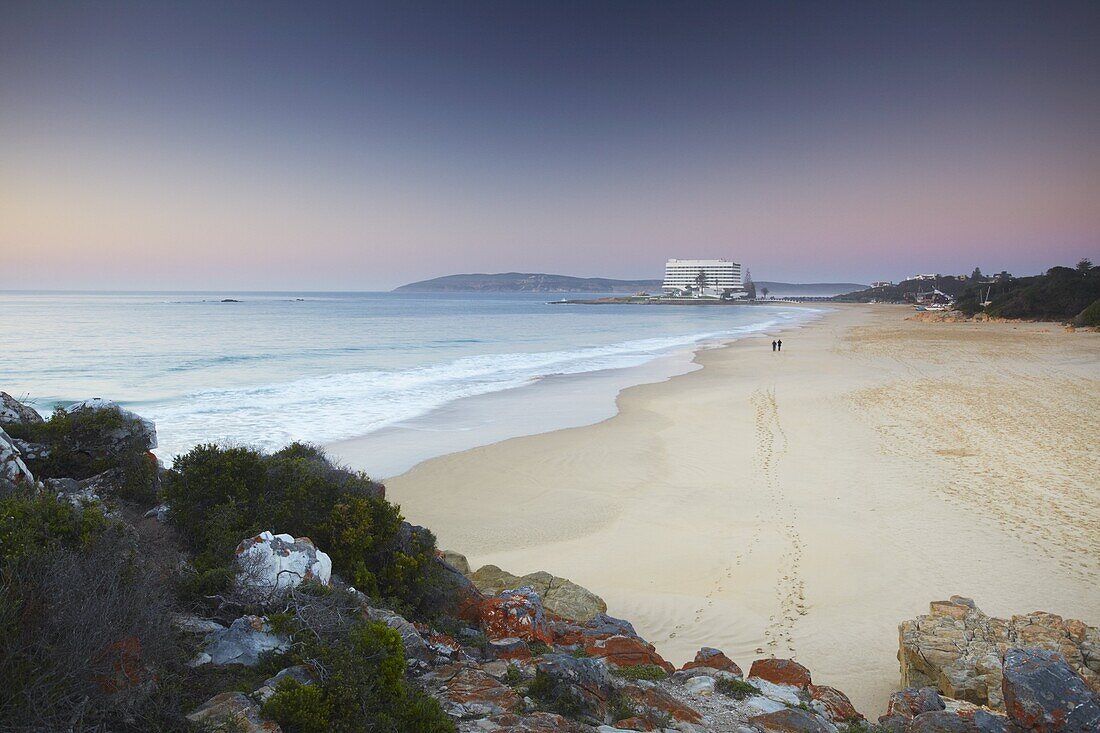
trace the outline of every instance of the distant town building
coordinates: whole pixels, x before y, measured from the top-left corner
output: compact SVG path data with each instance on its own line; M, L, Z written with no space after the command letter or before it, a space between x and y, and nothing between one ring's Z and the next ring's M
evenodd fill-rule
M887 287L892 286L894 282L888 281L875 281L871 283L871 288Z
M934 274L920 274L918 275L913 275L906 279L910 280L935 280L937 276Z
M661 289L671 294L690 295L696 297L744 297L745 293L741 264L725 259L669 259L666 263L664 280Z

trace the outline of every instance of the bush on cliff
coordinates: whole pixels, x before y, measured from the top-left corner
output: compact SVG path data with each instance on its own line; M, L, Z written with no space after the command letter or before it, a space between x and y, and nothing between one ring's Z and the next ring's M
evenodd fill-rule
M318 449L295 443L269 456L249 448L202 445L177 458L165 481L165 497L172 507L170 517L195 556L196 575L191 582L209 591L232 578L224 572L232 565L235 549L240 540L268 529L308 537L332 558L334 571L360 590L416 617L433 616L445 607L450 597L441 567L435 560L435 538L430 532L404 524L398 508L382 498L383 488L364 475L333 466Z
M93 504L79 509L48 496L29 493L0 498L0 680L0 721L13 730L117 730L154 729L138 721L163 717L150 698L158 683L185 668L186 655L168 619L172 596L164 592L161 572L136 550L124 533Z
M309 665L318 680L315 684L305 685L291 678L283 680L263 708L264 715L277 721L287 733L321 733L328 730L337 733L403 733L408 730L426 733L454 733L453 724L435 701L410 688L405 681L405 658L400 634L383 623L348 620L356 617L338 613L339 609L354 602L347 593L343 599L340 591L312 590L317 596L315 604L297 602L299 613L286 617L283 622L293 641L288 661Z
M43 423L25 423L5 425L4 429L10 436L46 446L49 454L38 459L26 458L25 462L36 478L71 478L79 481L111 469L119 469L118 493L121 498L141 503L151 503L156 497L158 474L156 460L148 452L148 439L138 423L127 421L117 407L80 410L71 413L60 407Z

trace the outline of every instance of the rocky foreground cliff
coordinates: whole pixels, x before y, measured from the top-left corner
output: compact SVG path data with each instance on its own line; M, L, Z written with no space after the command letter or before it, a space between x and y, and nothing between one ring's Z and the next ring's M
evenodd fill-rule
M0 730L414 731L663 731L757 733L1100 731L1100 629L1042 611L1005 619L989 618L967 597L932 602L929 613L899 626L899 684L878 721L866 720L843 692L814 680L811 671L791 659L755 659L746 671L718 649L701 648L693 660L676 670L625 620L613 618L597 594L547 572L516 576L492 565L473 570L459 553L438 550L429 531L404 523L378 483L330 464L317 449L295 445L268 456L240 447L200 446L165 469L149 451L156 443L155 425L107 401L89 399L48 418L0 392L0 611L5 625L0 644Z

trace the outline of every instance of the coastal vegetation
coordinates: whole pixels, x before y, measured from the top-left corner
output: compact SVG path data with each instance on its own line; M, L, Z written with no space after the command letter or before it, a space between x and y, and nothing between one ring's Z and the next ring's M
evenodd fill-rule
M987 286L980 282L968 286L957 298L956 308L969 315L983 312L992 317L1028 320L1048 320L1070 322L1083 326L1100 325L1097 315L1100 307L1100 266L1096 266L1084 258L1074 267L1052 267L1044 274L1030 277L1012 278Z
M907 279L897 284L885 284L833 298L840 302L879 302L916 303L921 295L937 291L954 300L954 309L970 317L980 313L993 318L1058 321L1081 326L1100 326L1100 267L1083 258L1073 267L1055 266L1038 276L1014 277L1006 272L986 277L978 267L969 275L938 275Z
M430 531L407 524L378 481L333 464L317 447L295 443L271 454L243 446L199 445L166 468L149 455L156 441L153 424L102 399L79 404L43 420L0 392L0 676L0 731L185 731L261 733L450 733L478 730L591 732L609 723L634 730L733 730L728 724L770 733L789 730L873 731L842 691L812 683L809 670L791 659L758 659L747 675L719 650L705 647L678 671L625 621L605 615L603 600L567 580L540 571L520 578L488 565L473 573L463 555L440 552ZM965 713L950 711L930 684L943 676L939 663L953 664L952 677L940 687L961 697L979 688L990 692L974 704L1005 706L995 689L1051 707L1074 704L1074 722L1100 722L1100 661L1093 652L1100 630L1044 612L1002 620L988 618L967 598L931 603L931 616L903 623L899 658L908 688L892 695L884 718L892 730L915 733L936 722L958 730ZM1057 649L1005 650L1003 669L976 662L1000 653L990 630L1002 628L1019 637L1023 630ZM958 658L943 662L928 650L942 649L962 623L969 648ZM149 481L146 465L153 465L152 498L123 488ZM1000 729L1018 723L1010 710L987 714ZM80 480L57 473L93 467L104 471ZM33 476L21 459L24 448L41 474Z

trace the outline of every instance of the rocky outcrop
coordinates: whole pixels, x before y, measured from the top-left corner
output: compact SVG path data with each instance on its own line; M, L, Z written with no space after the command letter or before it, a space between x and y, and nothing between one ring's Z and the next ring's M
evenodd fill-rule
M10 491L21 484L34 484L34 477L22 459L21 454L5 431L0 427L0 496L6 491Z
M902 684L906 687L934 687L946 696L998 709L1004 707L1001 686L1003 656L1009 648L1018 647L1055 651L1062 655L1071 668L1095 689L1100 687L1100 630L1078 621L1039 611L1006 620L987 616L968 598L953 596L950 600L931 602L929 615L903 622L899 628Z
M743 676L741 668L721 651L715 648L703 647L696 655L693 661L685 663L680 670L684 671L695 669L721 671L729 673L739 677Z
M188 720L201 730L218 731L236 731L240 733L281 733L282 729L276 722L263 719L260 714L259 706L247 696L239 692L224 692L209 699L201 706L186 716Z
M276 534L266 531L254 537L243 540L236 549L236 557L239 568L238 582L245 588L261 593L267 593L295 587L308 580L328 585L331 577L332 563L328 555L316 548L308 538L296 538L287 534Z
M494 597L483 600L478 610L481 626L486 635L491 638L517 638L529 641L548 643L552 641L545 611L539 594L531 588L522 587L514 590L507 590Z
M470 664L457 664L440 667L433 672L432 680L438 682L442 693L441 698L446 712L453 717L459 719L472 719L483 718L513 711L520 702L520 698L514 690L499 681L476 665Z
M287 640L275 634L265 618L256 616L244 616L235 620L229 628L213 632L208 636L204 656L199 658L198 663L208 662L217 665L237 664L254 667L259 661L261 655L267 652L284 651L288 648Z
M35 409L20 402L6 392L0 391L0 424L39 424L44 422L43 418Z
M522 576L515 576L493 565L486 565L471 574L469 566L464 557L453 552L445 554L444 559L457 568L465 564L467 576L481 592L487 595L495 595L505 590L528 587L538 592L546 610L564 619L584 622L607 610L606 604L600 597L567 579L541 571Z
M1006 652L1003 669L1003 692L1005 709L1009 717L1019 729L1036 733L1100 731L1100 694L1086 685L1059 653L1050 650L1013 648Z
M135 449L150 450L157 447L157 437L154 422L118 406L114 401L98 398L94 398L71 404L65 411L71 415L85 415L109 411L117 413L119 418L118 424L108 430L98 431L93 435L81 436L82 441L75 444L74 449L95 454L110 455Z
M581 714L600 719L606 711L607 703L615 691L606 663L601 660L588 658L577 658L567 654L555 653L545 655L538 663L537 669L549 679L553 687L553 695L558 698L567 697Z

